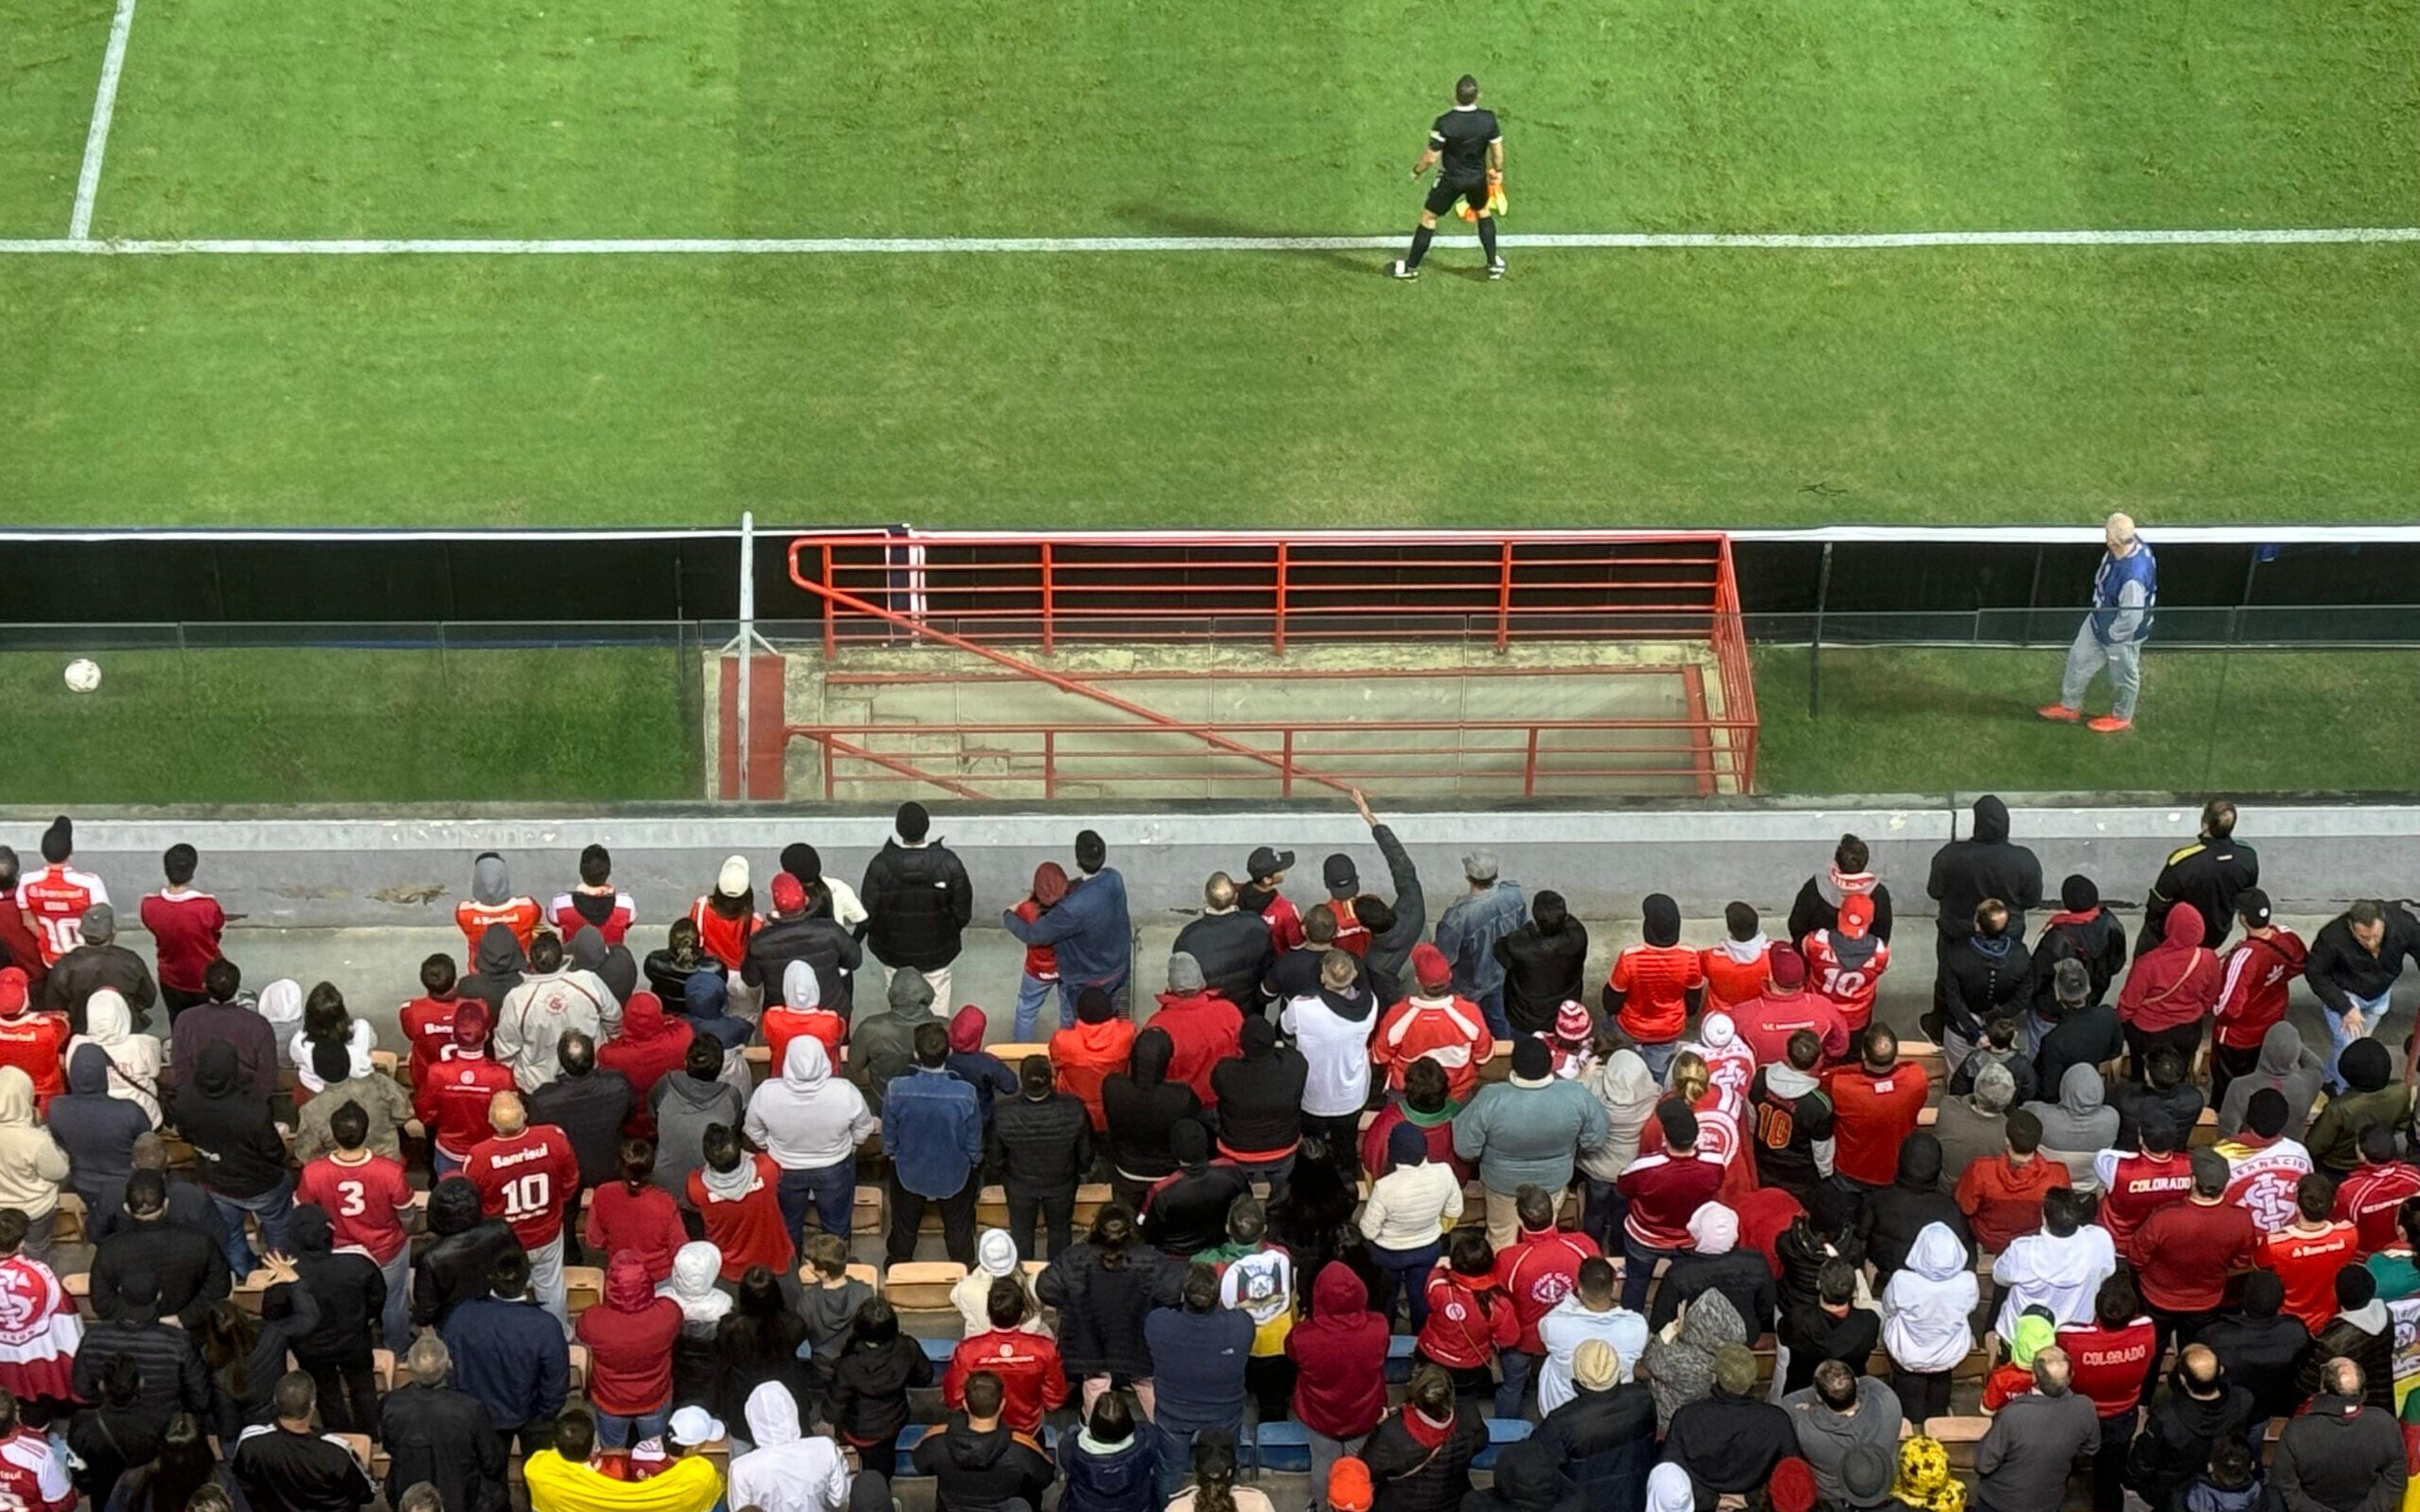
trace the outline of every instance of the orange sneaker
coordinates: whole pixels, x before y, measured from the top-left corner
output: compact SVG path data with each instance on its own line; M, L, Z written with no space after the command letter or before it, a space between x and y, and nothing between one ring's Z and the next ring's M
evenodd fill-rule
M2075 722L2082 718L2080 711L2069 708L2062 704L2055 703L2040 707L2037 712L2040 718L2058 722Z
M2090 719L2086 727L2094 733L2106 734L2130 731L2132 727L2131 718L2120 718L2114 716L2105 716Z

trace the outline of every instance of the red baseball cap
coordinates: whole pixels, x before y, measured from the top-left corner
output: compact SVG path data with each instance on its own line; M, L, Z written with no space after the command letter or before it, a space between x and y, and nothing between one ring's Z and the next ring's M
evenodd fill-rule
M770 884L770 899L776 912L785 914L803 911L806 905L806 896L804 887L796 876L784 872L776 874Z
M1414 948L1410 959L1416 981L1424 989L1449 987L1452 980L1450 964L1440 949L1432 944L1423 943Z
M1841 933L1849 938L1861 938L1867 933L1873 920L1875 909L1870 895L1850 894L1843 898L1838 910L1838 917Z
M1806 961L1797 949L1786 945L1776 945L1768 953L1768 974L1774 982L1784 988L1795 988L1803 985L1807 977Z

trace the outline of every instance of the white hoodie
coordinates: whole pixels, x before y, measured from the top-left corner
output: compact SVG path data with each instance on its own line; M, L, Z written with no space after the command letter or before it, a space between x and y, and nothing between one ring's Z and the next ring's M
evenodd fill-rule
M1906 1371L1925 1373L1949 1369L1971 1352L1975 1340L1969 1321L1978 1303L1978 1287L1962 1244L1946 1225L1936 1222L1922 1227L1910 1249L1907 1263L1893 1274L1883 1294L1883 1344L1892 1359Z
M753 1450L730 1460L727 1504L738 1507L754 1506L766 1512L837 1512L848 1504L851 1478L837 1445L830 1439L803 1437L798 1407L788 1389L776 1381L759 1384L746 1400L745 1416Z
M2056 1325L2081 1324L2093 1319L2096 1292L2116 1269L2115 1243L2107 1228L2089 1223L2063 1239L2044 1230L2014 1239L1993 1265L1993 1278L2006 1288L2006 1299L1993 1326L2003 1338L2013 1336L2017 1319L2029 1305L2048 1308Z
M163 1114L158 1095L163 1054L158 1037L132 1032L132 1014L124 997L113 989L102 987L90 995L85 1011L88 1033L70 1039L62 1055L70 1064L76 1050L88 1042L103 1049L115 1069L107 1086L110 1096L132 1102L144 1110L154 1129L161 1125Z
M781 1075L756 1088L748 1103L742 1130L746 1137L767 1152L784 1170L820 1169L852 1160L859 1146L880 1127L855 1084L832 1076L825 1046L811 1035L799 1035L787 1045Z

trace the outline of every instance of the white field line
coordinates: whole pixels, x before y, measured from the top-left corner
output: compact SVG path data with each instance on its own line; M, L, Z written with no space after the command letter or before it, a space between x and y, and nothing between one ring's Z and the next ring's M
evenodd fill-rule
M385 255L775 255L1374 251L1400 247L1402 235L1290 237L843 238L805 239L98 239L87 237L89 206L122 48L122 31L114 37L78 204L78 232L66 239L0 239L0 255L64 255L115 256L240 255L379 256ZM1827 234L1752 233L1508 233L1498 239L1509 248L1665 250L1714 249L1811 251L1924 248L2242 246L2420 242L2420 226L2374 227L1959 231ZM120 20L131 17L133 0L121 0ZM1475 239L1452 236L1440 240L1466 246Z
M85 242L88 238L114 109L135 8L135 0L117 0L101 74L82 162L69 235L72 242Z

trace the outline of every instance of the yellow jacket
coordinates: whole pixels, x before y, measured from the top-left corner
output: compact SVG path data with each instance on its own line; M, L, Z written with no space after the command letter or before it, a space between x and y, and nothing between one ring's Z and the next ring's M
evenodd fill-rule
M661 1473L644 1481L626 1482L607 1476L583 1464L574 1465L551 1449L529 1456L524 1466L524 1476L534 1512L709 1512L721 1498L722 1478L711 1460L699 1456L685 1457Z

